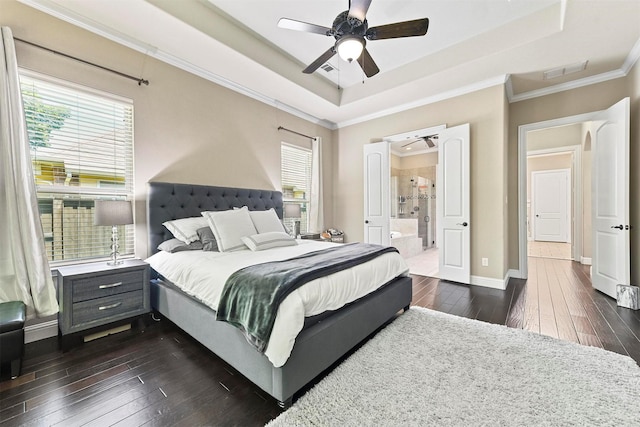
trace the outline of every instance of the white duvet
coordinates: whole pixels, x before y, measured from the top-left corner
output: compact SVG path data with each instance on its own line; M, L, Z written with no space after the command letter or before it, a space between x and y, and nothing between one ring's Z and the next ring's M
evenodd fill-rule
M407 275L409 270L405 261L397 252L391 252L362 264L310 282L294 291L283 301L278 310L274 326L265 355L275 367L282 366L290 355L298 334L302 329L305 317L316 315L328 310L335 310L375 290L395 277ZM301 240L298 245L253 252L249 250L225 253L204 251L190 251L171 253L161 251L153 255L146 260L153 268L188 294L198 299L216 311L223 287L228 277L235 271L254 264L287 259L306 253L338 245L333 243Z

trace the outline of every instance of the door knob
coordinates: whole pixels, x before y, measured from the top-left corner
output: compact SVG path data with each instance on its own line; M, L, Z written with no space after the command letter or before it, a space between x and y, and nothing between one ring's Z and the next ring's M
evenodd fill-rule
M623 230L624 226L623 228L623 225L620 225L616 226L611 226L611 228L613 228Z
M455 225L460 225L464 227L468 226L468 223L466 222L462 222L464 223L458 223Z
M365 224L368 224L370 222L367 220L365 220Z

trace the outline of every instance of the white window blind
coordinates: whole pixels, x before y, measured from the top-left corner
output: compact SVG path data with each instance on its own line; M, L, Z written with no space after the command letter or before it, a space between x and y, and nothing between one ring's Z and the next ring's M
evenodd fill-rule
M281 172L283 199L285 205L290 204L299 204L301 207L302 215L300 219L290 218L284 218L284 224L291 230L293 230L295 221L300 220L300 230L303 234L308 231L308 219L309 199L311 187L311 178L312 154L311 150L283 143L281 145Z
M133 185L133 106L131 101L119 97L21 71L20 80L38 200L49 260L53 264L84 259L108 257L111 250L111 227L93 225L95 200L132 200L134 192ZM119 251L121 255L134 254L134 231L132 225L119 226Z

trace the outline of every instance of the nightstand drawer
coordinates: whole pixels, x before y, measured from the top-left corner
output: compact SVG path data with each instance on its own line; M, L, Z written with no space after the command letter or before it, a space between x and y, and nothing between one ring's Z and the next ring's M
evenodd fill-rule
M144 294L141 290L100 298L94 299L73 304L72 324L72 328L89 322L96 322L103 323L106 321L118 320L119 316L124 314L127 317L146 312L144 305Z
M74 303L133 291L142 290L144 281L145 270L138 270L119 273L114 273L79 279L75 279L71 280L72 292L72 300Z

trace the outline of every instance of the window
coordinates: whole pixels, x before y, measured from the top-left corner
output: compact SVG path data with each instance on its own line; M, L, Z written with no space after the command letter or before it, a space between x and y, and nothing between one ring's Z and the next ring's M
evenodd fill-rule
M43 227L48 258L52 264L77 260L107 257L111 251L111 227L93 225L94 201L100 199L133 200L133 106L131 101L115 96L44 77L21 70L20 80L40 215ZM121 255L134 254L134 233L133 226L118 226L120 239L119 251Z
M308 222L309 200L311 185L312 150L283 143L281 145L281 162L282 188L284 205L291 204L299 204L301 207L300 230L303 234L308 231ZM289 218L285 217L283 222L289 230L294 230L294 223L299 219Z

